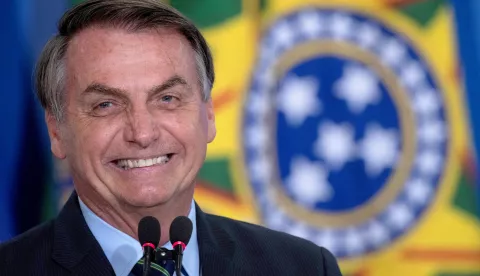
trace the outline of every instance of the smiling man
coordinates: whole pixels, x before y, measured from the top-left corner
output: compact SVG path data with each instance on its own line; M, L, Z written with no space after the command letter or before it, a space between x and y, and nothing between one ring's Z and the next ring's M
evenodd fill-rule
M334 257L325 249L305 240L258 226L203 213L193 198L196 176L204 161L208 144L214 139L216 133L213 108L210 93L214 80L212 58L206 42L195 26L175 10L155 0L95 0L84 2L66 13L59 24L59 33L49 41L39 60L37 75L37 92L43 107L51 141L51 150L56 157L68 162L74 182L75 191L55 220L43 224L0 246L0 275L140 275L135 272L143 255L142 247L137 238L138 223L145 216L154 216L161 224L160 245L171 249L169 227L176 216L188 216L193 223L193 232L184 255L182 271L183 275L341 275ZM164 270L150 270L151 275L173 275L168 261Z

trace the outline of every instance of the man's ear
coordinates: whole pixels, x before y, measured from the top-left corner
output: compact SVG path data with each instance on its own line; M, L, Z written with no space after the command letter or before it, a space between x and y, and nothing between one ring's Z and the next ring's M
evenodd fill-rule
M63 160L66 156L62 134L60 130L60 122L58 122L51 112L47 111L45 114L45 118L47 126L51 144L51 150L54 155L58 158Z
M212 99L209 99L207 103L207 112L208 128L207 139L208 143L211 143L214 139L216 135L215 115L214 112L213 103Z

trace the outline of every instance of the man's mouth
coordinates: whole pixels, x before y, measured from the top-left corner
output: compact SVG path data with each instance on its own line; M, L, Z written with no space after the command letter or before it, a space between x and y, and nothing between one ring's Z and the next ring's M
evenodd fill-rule
M157 165L165 164L169 162L173 155L174 154L168 154L156 157L147 159L119 159L114 161L114 162L116 166L125 170L136 168L140 168L149 167Z

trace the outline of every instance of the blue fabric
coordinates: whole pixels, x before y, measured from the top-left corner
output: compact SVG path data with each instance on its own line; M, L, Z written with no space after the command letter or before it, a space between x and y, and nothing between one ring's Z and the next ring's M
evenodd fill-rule
M480 102L480 80L479 76L480 68L480 17L478 16L480 12L480 1L476 0L451 0L454 12L456 31L458 39L459 51L462 68L462 72L466 91L466 103L468 108L469 122L471 126L471 132L473 137L472 141L474 145L476 164L476 185L478 198L480 198L480 179L479 175L480 169L480 163L478 158L480 157L480 109L477 107ZM480 214L480 204L478 204L478 211Z
M117 276L127 276L138 261L142 258L143 254L142 248L140 244L137 240L113 227L100 218L95 214L79 199L80 207L87 224L102 248L105 254L112 266ZM196 214L194 201L192 201L190 212L188 216L193 224L193 232L189 243L184 253L183 262L184 267L189 276L199 276L199 257L196 222ZM168 249L174 248L169 241L168 243L162 246Z
M22 81L22 53L19 31L18 8L15 1L11 0L0 1L0 32L2 39L0 45L0 123L2 131L2 135L0 135L0 150L2 162L0 169L0 241L8 239L16 234L15 228L13 204L15 199L11 197L15 183L15 173L19 159L18 153L20 146L20 142L22 135L22 121L24 114L24 107L23 103L24 97Z
M66 5L67 0L50 0L47 6L43 1L29 0L2 0L0 4L0 32L1 36L0 51L0 104L0 126L3 131L0 137L0 154L3 162L0 168L0 231L0 242L11 238L29 229L45 220L44 206L55 202L46 202L47 194L47 186L53 184L52 178L51 157L47 132L43 118L43 111L34 96L33 75L34 63L41 49L48 38L54 33L55 25Z

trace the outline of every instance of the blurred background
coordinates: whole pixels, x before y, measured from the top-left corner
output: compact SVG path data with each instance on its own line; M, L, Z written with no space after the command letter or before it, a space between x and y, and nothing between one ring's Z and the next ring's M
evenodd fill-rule
M217 77L213 93L218 133L215 141L209 146L207 161L201 171L195 197L205 211L256 223L308 239L331 250L338 257L344 275L369 276L400 275L467 276L480 275L480 195L477 158L480 145L480 1L476 0L315 0L172 0L168 2L194 21L206 37L213 51ZM32 79L35 62L45 42L54 34L57 21L63 12L81 0L0 0L0 126L2 130L0 137L0 241L7 240L56 215L71 191L72 185L66 165L52 159L42 111L35 97Z

